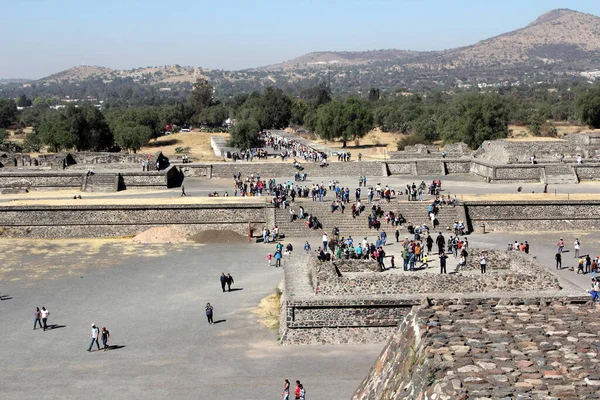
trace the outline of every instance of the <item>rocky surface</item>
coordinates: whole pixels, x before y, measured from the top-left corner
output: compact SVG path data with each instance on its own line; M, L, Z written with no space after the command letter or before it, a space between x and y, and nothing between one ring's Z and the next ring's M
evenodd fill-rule
M560 301L548 302L529 301L522 304L500 303L482 300L464 304L448 301L429 307L415 307L392 336L367 377L355 393L354 399L437 399L441 400L494 399L598 399L600 395L600 351L598 309L590 309L590 305L568 304Z

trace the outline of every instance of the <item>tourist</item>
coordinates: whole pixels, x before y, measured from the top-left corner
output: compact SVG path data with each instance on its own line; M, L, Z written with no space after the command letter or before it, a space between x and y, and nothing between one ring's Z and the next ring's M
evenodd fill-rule
M299 387L300 387L299 400L305 400L305 396L306 392L303 386L303 384L300 384Z
M557 244L557 251L558 253L562 253L564 248L564 240L561 238L560 238Z
M281 259L282 255L280 250L278 250L275 254L275 267L281 267Z
M187 194L185 192L185 188L182 184L181 189L181 196L179 197L183 197L186 196L187 198Z
M266 259L267 257L268 267L271 267L272 266L271 261L273 257L271 253L268 253Z
M264 244L268 244L269 242L268 238L269 234L269 232L266 227L263 227L263 242Z
M584 273L586 274L590 273L591 267L591 258L590 258L589 254L585 256L585 269Z
M597 302L599 297L600 291L600 282L596 278L592 278L591 281L591 288L590 292L591 298L593 303Z
M220 281L223 294L225 291L225 289L227 281L227 277L226 277L224 272L222 272L222 275L220 277Z
M433 244L434 242L431 236L430 237L429 233L426 239L426 243L427 251L428 254L431 253Z
M397 241L398 243L400 234L398 227L395 232L396 243Z
M41 312L42 322L43 326L43 330L46 331L47 327L47 320L50 313L43 305Z
M580 247L581 245L578 239L576 237L574 244L574 251L575 253L574 258L579 258Z
M441 232L440 233L439 231L438 236L436 239L436 243L438 247L438 253L444 253L445 239Z
M480 264L481 272L482 274L486 273L487 263L485 252L482 251L480 257Z
M282 393L283 399L284 400L289 400L290 392L290 383L288 379L285 379L284 382L284 388Z
M232 276L228 272L226 279L227 286L228 288L228 292L232 291L231 290L231 286L234 282L234 280Z
M596 258L592 263L590 269L592 278L596 278L597 274L598 264L598 258Z
M578 265L577 274L580 274L580 271L583 275L584 273L584 261L583 257L582 257L578 259Z
M213 313L214 309L209 302L206 306L205 308L205 312L209 324L213 324Z
M323 247L324 251L327 252L327 247L328 239L327 232L324 232L322 237Z
M107 351L108 345L107 343L110 336L110 334L106 327L103 327L101 333L101 338L103 345L103 350L105 353L106 349Z
M555 256L556 264L556 269L562 269L562 257L561 252L557 252Z
M94 323L91 326L91 334L90 332L91 341L89 347L87 351L90 352L92 348L94 343L96 344L98 352L100 350L99 341L98 343L99 330Z
M390 262L391 268L395 268L395 257L393 254L390 259Z
M311 247L308 241L307 240L304 246L304 250L305 250L307 254L311 251Z
M38 323L39 323L40 328L43 328L41 320L41 313L39 307L36 307L36 309L34 312L34 326L33 330L35 330Z
M447 273L446 268L447 257L445 253L440 253L439 257L440 259L440 274L445 274Z

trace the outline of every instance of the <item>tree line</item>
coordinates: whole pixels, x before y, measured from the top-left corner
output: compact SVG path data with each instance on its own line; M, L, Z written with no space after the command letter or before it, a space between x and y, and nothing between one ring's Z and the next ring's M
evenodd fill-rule
M509 133L508 127L511 123L527 125L535 135L558 135L554 122L569 121L600 128L600 85L589 86L565 85L557 87L510 87L486 92L472 91L453 93L438 91L384 93L375 87L361 97L334 97L327 84L321 83L291 95L281 89L267 86L262 92L242 93L223 99L219 98L210 82L200 79L194 83L192 93L185 100L172 104L135 106L118 102L106 102L101 110L91 104L70 105L58 110L51 108L53 100L41 98L29 99L23 94L15 99L0 99L0 129L33 126L33 132L27 134L23 145L24 151L38 151L43 145L54 151L73 149L81 151L104 151L119 148L136 152L151 140L163 134L167 125L190 125L221 129L226 118L236 119L237 123L231 130L231 145L244 149L259 145L257 131L265 129L282 129L289 126L306 128L325 140L347 142L359 139L375 127L387 131L405 134L397 145L401 149L408 144L427 143L440 140L445 143L464 142L473 148L478 147L483 141L506 137ZM0 133L0 144L7 142L6 134ZM16 106L27 107L19 112Z

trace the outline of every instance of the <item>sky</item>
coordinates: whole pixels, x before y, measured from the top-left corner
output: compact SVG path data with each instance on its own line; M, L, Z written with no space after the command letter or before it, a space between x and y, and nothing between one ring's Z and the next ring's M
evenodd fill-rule
M282 62L313 51L353 51L394 48L408 50L438 50L467 45L506 32L523 27L545 12L558 8L568 8L600 16L600 1L596 0L339 0L227 0L146 0L142 1L120 0L87 1L80 0L0 0L0 78L24 78L37 79L79 65L95 65L118 69L175 64L215 69L235 70L262 66Z

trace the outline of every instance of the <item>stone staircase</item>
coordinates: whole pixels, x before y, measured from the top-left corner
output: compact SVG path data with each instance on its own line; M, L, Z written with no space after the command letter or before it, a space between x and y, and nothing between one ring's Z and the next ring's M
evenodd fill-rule
M339 227L341 236L358 236L373 235L378 231L368 228L368 218L372 205L365 203L366 209L360 216L352 219L351 204L347 205L343 215L339 210L331 214L330 207L331 201L319 202L313 202L309 200L297 200L292 206L294 213L298 214L300 204L304 207L305 215L314 214L323 225L323 230L313 230L307 228L304 220L298 219L294 222L290 222L289 208L284 210L280 209L275 209L275 221L281 232L290 237L297 237L320 236L322 231L331 232L333 227ZM406 220L399 228L402 235L406 237L409 222L414 226L426 225L431 228L431 222L426 214L429 201L416 202L403 201L394 199L389 203L382 201L375 201L375 205L381 205L384 214L391 210L395 213L401 213ZM449 206L441 207L438 218L440 225L436 228L445 231L447 226L452 227L453 223L459 219L457 209ZM381 218L382 227L391 239L396 228L385 222L385 218Z
M544 183L553 184L580 183L578 177L572 165L568 164L556 164L552 165L544 165L544 172L545 176Z
M92 174L94 175L84 176L81 190L85 192L114 192L118 190L118 174Z

